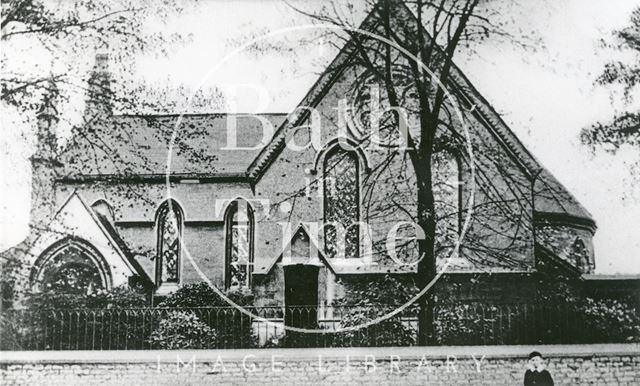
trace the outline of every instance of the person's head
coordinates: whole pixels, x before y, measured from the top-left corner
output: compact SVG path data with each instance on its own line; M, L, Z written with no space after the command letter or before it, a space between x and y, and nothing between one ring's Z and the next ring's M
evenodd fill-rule
M533 368L537 369L541 368L544 364L543 358L541 353L536 351L534 351L529 354L529 363Z

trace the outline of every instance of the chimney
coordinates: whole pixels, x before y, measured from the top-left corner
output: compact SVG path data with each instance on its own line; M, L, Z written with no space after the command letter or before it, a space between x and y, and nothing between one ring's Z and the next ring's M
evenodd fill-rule
M88 81L88 88L87 103L85 111L85 120L90 121L96 118L105 118L112 115L113 110L112 101L111 78L108 63L109 59L107 54L100 53L95 56L95 63Z

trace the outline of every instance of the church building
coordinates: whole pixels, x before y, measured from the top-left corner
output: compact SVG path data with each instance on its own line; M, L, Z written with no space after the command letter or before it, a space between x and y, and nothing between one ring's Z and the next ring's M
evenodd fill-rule
M190 283L207 282L224 293L237 290L253 294L255 306L328 306L350 295L351 285L391 276L403 282L416 282L418 256L416 239L420 233L414 226L417 207L415 170L402 154L364 139L358 124L339 115L341 100L352 100L358 70L347 42L293 112L252 114L118 115L109 100L98 95L112 83L107 55L98 55L89 86L84 135L73 135L59 153L55 147L55 131L60 118L53 97L46 97L38 116L38 148L32 159L34 178L32 204L32 231L24 245L24 276L31 291L57 291L69 286L84 291L139 285L161 298ZM539 273L548 269L579 281L596 268L592 239L597 227L591 215L564 186L533 156L458 67L454 66L447 87L458 102L452 120L459 136L440 135L432 165L437 216L436 261L441 276L435 288L439 298L508 301L535 296ZM370 14L363 26L375 25ZM376 89L369 89L369 101Z

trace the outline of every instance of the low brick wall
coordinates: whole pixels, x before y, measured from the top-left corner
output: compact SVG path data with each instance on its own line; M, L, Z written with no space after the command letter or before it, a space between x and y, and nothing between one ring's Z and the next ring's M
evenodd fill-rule
M51 384L70 385L111 384L115 385L164 384L175 386L193 384L272 384L277 385L300 384L350 384L376 385L384 384L449 385L522 385L528 352L535 350L541 351L547 359L548 367L557 385L593 384L598 385L640 385L640 344L620 344L615 345L503 346L318 349L291 349L160 351L0 352L0 384Z

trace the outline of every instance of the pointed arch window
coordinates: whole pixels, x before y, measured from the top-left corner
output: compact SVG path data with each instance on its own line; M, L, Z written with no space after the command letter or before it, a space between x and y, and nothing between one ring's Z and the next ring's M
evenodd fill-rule
M461 190L460 159L453 151L443 150L433 154L432 161L432 170L434 201L436 213L436 220L437 234L441 244L446 245L452 245L459 236L461 225L461 209L462 205Z
M181 209L175 201L169 200L162 204L158 210L157 217L157 229L158 233L157 237L158 241L157 245L156 266L156 284L161 285L167 283L179 283L180 273L181 244L182 240L183 217Z
M571 247L569 257L570 259L575 265L579 270L584 271L588 270L589 266L588 257L588 253L585 245L583 241L579 238L574 241Z
M111 288L111 273L102 255L90 244L83 240L71 238L61 241L51 246L39 257L34 266L34 270L31 277L33 290L45 292L49 291L59 293L88 294L98 290L105 290Z
M345 150L338 144L328 151L324 160L323 180L324 206L324 222L325 252L328 258L341 257L359 257L359 248L360 244L359 235L360 203L360 160L357 153L352 150Z
M229 206L225 215L226 233L225 282L225 288L250 288L252 282L253 260L253 249L254 217L253 210L249 204L244 200L235 200Z

